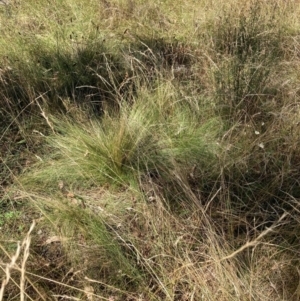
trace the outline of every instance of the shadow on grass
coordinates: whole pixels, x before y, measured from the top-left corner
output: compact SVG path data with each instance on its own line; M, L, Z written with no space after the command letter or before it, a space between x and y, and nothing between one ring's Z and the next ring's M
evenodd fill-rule
M77 49L75 53L61 50L51 51L45 46L41 46L37 49L33 48L30 62L21 61L13 58L10 59L10 67L6 68L2 71L0 85L0 90L2 101L2 113L14 115L24 111L28 112L34 105L36 99L42 96L50 110L54 112L59 111L63 109L62 99L69 99L79 105L88 105L92 107L94 111L100 113L104 101L113 102L120 91L117 91L128 72L125 68L121 58L114 54L110 54L103 43L99 43L90 45Z

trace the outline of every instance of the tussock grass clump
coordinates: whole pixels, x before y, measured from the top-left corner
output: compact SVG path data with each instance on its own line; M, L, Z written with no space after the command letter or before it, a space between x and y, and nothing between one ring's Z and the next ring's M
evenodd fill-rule
M220 14L212 25L211 34L212 55L213 59L216 63L214 75L215 83L215 92L218 98L218 107L225 120L233 120L233 123L239 119L243 120L256 119L257 114L267 119L267 115L272 108L266 104L279 93L279 88L277 78L278 74L276 71L279 63L285 58L284 42L286 34L285 20L280 17L285 13L285 8L276 3L267 4L262 1L251 1L244 4L244 9L238 9L235 2L219 12Z
M41 177L41 182L48 186L53 179L48 175L55 175L53 168L54 165L58 176L68 179L78 177L79 181L90 179L96 183L103 184L109 182L116 184L127 185L133 180L144 174L154 174L173 178L172 174L176 169L180 169L192 172L193 166L198 165L199 169L207 165L209 160L216 160L214 153L218 147L213 140L218 134L219 121L215 117L210 120L201 119L202 112L194 112L190 105L183 100L176 101L176 92L169 82L158 84L157 90L151 93L142 90L132 104L122 102L117 112L107 112L103 117L100 122L96 120L89 122L85 125L75 123L66 119L63 123L57 120L57 134L50 138L50 142L54 148L54 156L48 168L38 171L34 176L34 182ZM59 150L59 156L55 157L56 149Z

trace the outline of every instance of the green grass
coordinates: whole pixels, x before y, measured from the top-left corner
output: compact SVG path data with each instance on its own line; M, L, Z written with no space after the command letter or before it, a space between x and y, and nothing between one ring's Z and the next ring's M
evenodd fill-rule
M57 126L57 133L48 139L53 148L53 157L50 162L50 166L37 169L36 173L26 179L41 183L36 188L45 189L43 185L50 187L52 182L56 188L58 180L73 179L74 183L87 182L91 181L98 185L109 183L124 186L130 185L131 181L136 181L141 175L153 173L164 175L167 177L174 178L172 174L176 169L187 172L196 164L200 168L204 168L209 160L216 160L215 154L218 148L215 140L220 131L221 120L213 117L208 121L202 118L203 112L196 111L184 100L176 100L175 86L168 83L160 83L153 93L143 92L132 100L131 104L121 102L118 112L108 113L103 116L100 122L96 120L89 121L85 124L78 124L71 120L66 119L62 121L57 119L53 121ZM203 108L208 115L208 109Z
M299 300L298 234L299 230L299 103L298 7L296 2L234 1L151 1L136 0L108 1L68 1L11 2L0 7L1 34L0 39L0 226L2 230L0 260L0 273L6 280L0 290L0 300L56 300L60 298L79 300L168 300L173 301L212 300ZM33 219L38 223L29 229Z

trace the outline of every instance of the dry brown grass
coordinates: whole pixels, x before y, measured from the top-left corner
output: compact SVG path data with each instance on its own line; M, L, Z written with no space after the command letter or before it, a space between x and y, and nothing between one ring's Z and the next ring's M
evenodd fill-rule
M1 265L3 277L0 300L57 300L196 301L200 300L223 301L295 301L299 299L299 202L300 198L299 177L299 46L298 29L299 1L177 1L148 1L141 0L101 1L68 0L63 2L29 1L0 6L0 21L5 25L0 40L0 104L1 177L0 225L6 233L1 243ZM40 218L25 235L23 221ZM8 237L25 237L15 250ZM17 136L11 143L10 134ZM14 206L21 201L22 207Z
M28 232L27 232L26 236L21 243L18 242L17 248L14 255L10 256L6 250L1 247L2 250L10 260L10 262L6 264L2 264L1 268L5 273L4 279L2 281L0 292L0 300L3 300L5 288L8 284L11 279L11 271L16 270L20 272L20 281L18 286L20 293L20 301L24 301L27 295L26 293L25 286L27 278L26 275L26 263L28 259L30 252L31 234L35 226L35 221L33 221ZM23 254L21 263L20 267L17 262L21 254L22 249L23 250Z

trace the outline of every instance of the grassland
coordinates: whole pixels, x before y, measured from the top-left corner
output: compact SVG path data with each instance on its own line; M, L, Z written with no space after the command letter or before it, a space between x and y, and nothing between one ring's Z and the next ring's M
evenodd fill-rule
M300 46L299 1L229 0L171 1L117 0L11 1L0 6L0 271L1 278L0 300L42 300L211 301L297 301L300 297L299 237L300 233L300 93Z

